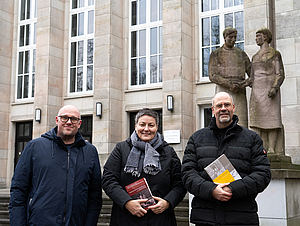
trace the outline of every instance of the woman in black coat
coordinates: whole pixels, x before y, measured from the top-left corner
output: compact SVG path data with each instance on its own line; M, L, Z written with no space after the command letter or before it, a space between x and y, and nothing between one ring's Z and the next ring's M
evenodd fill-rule
M155 111L148 109L143 109L137 113L135 120L135 130L130 137L125 141L118 143L109 157L104 167L103 178L103 188L106 193L113 201L113 205L110 225L115 226L132 226L136 225L151 226L177 226L176 222L174 209L184 197L186 192L181 180L181 163L174 149L167 144L163 139L162 135L157 132L158 128L158 115ZM151 206L146 210L141 206L147 199L138 199L134 201L126 191L124 187L142 178L146 178L156 204Z

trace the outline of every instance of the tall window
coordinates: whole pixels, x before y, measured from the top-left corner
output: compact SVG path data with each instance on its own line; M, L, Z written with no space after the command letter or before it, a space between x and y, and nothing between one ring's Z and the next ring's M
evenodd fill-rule
M70 19L71 23L70 34L70 46L69 79L69 93L91 92L93 89L94 68L93 70L94 61L94 0L72 0L71 2Z
M16 99L30 99L34 97L34 92L35 70L36 48L36 0L20 0L19 14L18 29L18 39L17 58L18 64L17 63L16 95Z
M209 57L211 52L217 48L222 46L224 42L223 35L223 31L226 27L230 26L236 28L238 32L235 46L243 50L244 50L244 27L243 4L243 0L202 0L200 6L200 47L201 45L200 54L200 74L202 80L208 80L209 73L208 70Z
M131 0L130 40L130 82L131 86L156 84L162 82L162 0Z

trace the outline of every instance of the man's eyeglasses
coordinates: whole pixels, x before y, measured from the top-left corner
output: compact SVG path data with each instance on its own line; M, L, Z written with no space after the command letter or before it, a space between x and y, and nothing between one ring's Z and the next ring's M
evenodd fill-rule
M70 118L71 123L74 124L78 122L78 121L82 119L75 117L70 117L63 115L57 117L60 117L61 121L64 123L68 122Z
M225 103L223 104L218 104L215 106L213 106L217 109L222 109L223 107L223 106L227 109L233 105L230 103Z

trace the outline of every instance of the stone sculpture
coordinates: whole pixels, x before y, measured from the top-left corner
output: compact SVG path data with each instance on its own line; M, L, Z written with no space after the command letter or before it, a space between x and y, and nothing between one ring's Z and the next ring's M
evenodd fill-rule
M212 82L216 84L216 93L219 92L224 91L232 95L234 103L236 103L236 108L235 113L239 118L239 125L248 128L248 115L246 95L246 91L245 87L250 85L250 78L246 79L245 72L250 77L251 68L251 64L249 58L246 53L242 50L234 46L236 41L237 34L237 30L231 27L227 27L223 32L223 36L226 43L221 47L213 51L210 56L209 63L209 77Z
M252 58L252 68L250 78L252 85L252 89L249 108L250 116L250 125L251 129L257 132L262 138L264 142L264 146L268 153L284 154L284 144L283 127L281 117L281 101L280 88L285 78L282 58L280 52L269 46L272 40L272 34L270 30L266 28L262 28L256 32L256 42L260 49Z

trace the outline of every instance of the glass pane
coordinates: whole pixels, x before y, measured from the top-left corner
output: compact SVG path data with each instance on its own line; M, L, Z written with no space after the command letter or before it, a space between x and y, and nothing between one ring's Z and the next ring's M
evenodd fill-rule
M24 78L24 89L23 98L28 98L29 86L29 75L25 75Z
M243 0L234 0L234 4L235 6L239 5L243 5Z
M26 19L30 19L30 6L31 0L27 0L27 6L26 15Z
M18 124L16 125L18 125L17 130L18 131L17 134L19 136L25 136L23 135L24 133L24 124L22 123ZM22 145L17 145L20 146L22 147Z
M209 7L209 1L211 0L202 0L202 12L206 12L210 10Z
M158 42L157 37L157 33L158 29L156 28L151 28L150 33L150 52L151 56L153 54L157 54L157 47L158 45L157 40Z
M159 0L159 20L162 20L162 0Z
M72 17L72 24L71 27L72 25L71 32L71 37L77 36L77 14L73 14Z
M89 5L94 5L94 0L88 0L88 5L91 6Z
M209 75L208 67L209 61L210 52L210 48L205 48L203 49L202 50L202 73L203 73L202 77L208 77Z
M131 25L137 25L137 2L135 1L131 3L131 8L132 12L131 17Z
M158 4L157 0L151 0L150 5L151 3L150 9L151 7L150 11L151 9L150 14L151 12L150 16L151 16L150 20L151 22L156 21L157 21L158 13L158 6L157 2Z
M37 0L35 0L35 5L34 14L34 18L38 17L37 16Z
M93 39L89 39L87 42L87 64L93 64Z
M26 0L21 0L20 15L20 21L25 20L25 10Z
M139 56L145 56L146 54L146 30L140 30L139 33Z
M150 83L157 83L157 72L158 68L156 67L158 67L157 60L157 56L152 56L150 59Z
M160 55L159 58L159 82L162 82L162 55Z
M30 51L25 51L25 64L24 73L29 73L29 69L30 59Z
M212 36L211 39L212 45L216 45L220 43L220 31L219 20L219 16L215 16L211 18L211 30L212 28L211 35Z
M234 6L233 5L233 0L224 0L224 6L225 8L230 7Z
M24 52L19 52L19 56L18 69L18 74L23 74L23 66L24 56Z
M236 12L235 15L235 27L237 30L237 41L243 41L244 39L244 27L243 12Z
M93 66L91 65L89 66L87 66L87 91L92 90L93 90Z
M144 84L146 84L146 58L140 58L139 61L139 85Z
M20 32L19 41L19 45L20 47L24 46L25 36L25 25L21 25L23 26L20 26Z
M137 85L137 61L136 59L132 59L131 62L131 85Z
M212 109L210 108L204 108L204 127L208 127L211 121L212 115Z
M84 7L85 0L79 0L79 8Z
M75 92L75 88L76 74L76 68L71 68L70 71L70 92Z
M83 91L83 67L78 67L77 70L77 92L79 92Z
M76 9L77 7L77 1L79 0L72 0L72 9Z
M231 26L229 27L233 27L233 13L229 13L231 14L225 14L224 18L225 20L225 28Z
M21 99L22 97L22 90L23 76L18 76L18 80L17 91L17 99Z
M139 24L147 23L146 22L146 0L139 0Z
M79 13L78 28L78 36L84 35L84 13Z
M78 53L77 66L83 65L83 49L84 41L79 41L78 44Z
M94 11L89 11L88 14L88 34L90 34L94 33Z
M30 45L30 24L27 24L26 27L26 45Z
M34 34L33 39L33 44L36 44L36 23L34 23L34 32L33 36Z
M29 123L25 123L24 127L25 125L24 132L24 136L30 136L30 124Z
M209 46L210 44L210 18L206 18L202 19L202 46Z
M36 56L36 49L33 49L33 61L32 68L32 72L35 72Z
M244 43L242 42L238 43L236 43L235 46L240 49L244 51Z
M34 93L35 81L35 74L32 74L32 97L34 97Z
M131 31L131 57L136 57L137 55L137 31L133 31L132 33Z
M219 9L219 0L211 0L211 5L212 3L211 8L211 10L215 10Z
M162 53L163 48L162 39L162 26L160 26L159 29L159 53Z
M72 42L71 45L71 51L70 62L70 66L76 66L76 50L77 42Z

